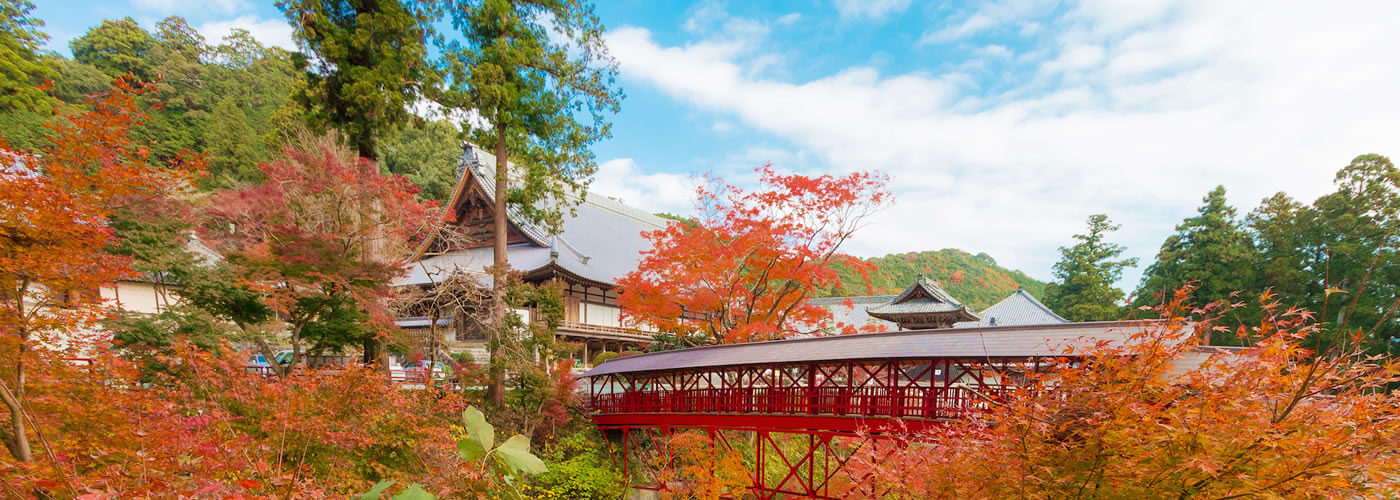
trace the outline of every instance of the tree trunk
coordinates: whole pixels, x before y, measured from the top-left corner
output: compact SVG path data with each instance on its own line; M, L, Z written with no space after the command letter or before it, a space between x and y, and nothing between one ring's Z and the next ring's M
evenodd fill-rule
M499 408L504 406L504 354L502 334L504 330L505 306L505 281L508 270L508 260L506 254L508 231L507 206L508 158L504 129L501 123L495 123L496 131L495 154L496 158L495 173L493 227L494 232L492 277L493 275L491 321L487 328L487 337L490 348L488 398L493 406Z
M301 360L302 356L301 346L300 331L305 325L293 325L290 340L292 347L292 353L288 364L285 368L285 374L289 375L296 370L298 364Z
M425 388L429 391L433 390L434 380L434 372L438 359L438 342L439 334L437 324L442 312L435 307L429 317L429 340L428 344L429 354L428 358L429 362L427 369L427 378L425 382Z
M27 462L32 460L32 451L28 440L23 403L24 405L26 379L24 359L27 350L28 332L22 325L18 333L19 341L17 348L15 362L15 376L16 386L13 391L0 379L0 398L10 411L11 429L13 434L9 436L4 436L6 446L18 461ZM25 287L21 291L15 310L19 312L19 317L23 318L25 313L23 301Z
M287 376L287 371L276 362L275 358L276 354L267 343L266 339L259 335L255 337L255 343L261 353L267 361L271 370L280 378Z
M4 437L5 445L16 460L22 462L28 462L32 460L32 451L28 440L22 401L0 381L0 397L10 411L10 417L12 434Z
M388 361L388 354L384 347L384 342L377 335L372 333L362 341L362 362L367 367L372 367L378 365L382 374L388 379L392 379L392 369ZM357 154L378 167L377 139L371 136L357 142ZM374 253L377 249L367 244L362 251L361 260L367 262L377 257Z

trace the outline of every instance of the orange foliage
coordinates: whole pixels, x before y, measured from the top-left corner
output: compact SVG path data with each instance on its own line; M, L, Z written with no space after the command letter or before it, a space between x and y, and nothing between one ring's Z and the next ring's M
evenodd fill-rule
M456 457L454 421L466 405L457 395L402 390L371 369L352 367L340 370L311 370L286 378L269 378L245 372L246 354L229 352L222 357L182 344L164 361L170 372L142 373L134 363L106 354L90 365L75 366L49 353L39 353L30 393L31 414L46 435L62 471L42 461L0 465L0 481L11 491L60 491L65 483L92 498L251 496L317 498L363 492L379 478L421 483L432 491L485 490L492 479L474 464L463 463Z
M103 251L114 238L106 220L119 209L139 201L164 198L167 191L189 186L188 180L204 171L201 159L182 155L173 165L154 164L146 147L139 147L127 138L132 127L146 119L134 99L150 89L117 79L113 91L89 102L92 109L52 125L47 144L32 155L0 145L0 359L5 364L0 375L0 398L8 409L8 420L0 424L0 437L12 457L22 462L34 459L33 430L27 414L27 364L41 363L34 353L36 348L84 351L101 338L92 333L94 323L102 317L98 288L132 273L126 260Z
M0 151L0 396L8 410L0 430L9 457L0 461L0 498L99 498L340 497L367 489L379 478L422 483L434 492L487 491L494 481L476 464L462 464L452 444L460 432L451 426L464 405L456 396L401 390L376 373L360 368L311 372L282 379L268 379L245 372L246 355L224 347L218 355L177 343L170 357L155 358L144 368L116 356L93 326L103 315L98 287L131 274L127 261L103 251L114 239L106 220L122 208L160 206L171 190L187 188L204 167L200 158L182 156L172 165L153 164L146 149L128 139L132 126L144 119L134 99L149 89L118 80L114 91L90 103L92 110L54 126L49 145L33 156L6 148ZM92 364L75 365L64 358L76 354L97 357Z
M1064 360L1052 373L1033 377L1031 386L1053 387L1053 392L1022 391L1004 400L986 420L956 424L900 445L864 450L847 465L854 478L870 473L873 480L861 486L861 495L899 498L1104 497L1110 498L1355 497L1395 497L1400 491L1400 396L1385 389L1400 381L1400 361L1366 357L1359 349L1360 331L1315 355L1301 344L1321 331L1308 311L1281 307L1267 292L1261 301L1267 316L1258 324L1236 332L1256 343L1239 354L1218 354L1190 372L1172 374L1172 361L1190 353L1228 305L1218 304L1195 310L1183 309L1187 288L1164 309L1167 320L1121 346L1100 345L1082 352L1088 362L1076 366ZM1186 315L1204 319L1188 322Z
M695 226L673 222L667 228L645 234L655 245L645 252L637 270L618 280L623 292L619 302L628 321L664 331L703 335L714 342L729 343L784 338L806 329L811 332L831 317L825 309L805 302L817 289L839 286L835 263L845 263L868 280L869 265L838 252L842 244L875 212L893 202L883 174L858 172L838 177L827 175L814 177L778 174L769 166L758 169L761 188L747 192L715 178L697 190L700 216Z
M665 441L665 447L670 453L670 463L656 464L659 471L658 484L664 485L663 498L691 498L709 500L742 495L751 483L750 471L746 467L740 454L714 442L711 438L698 432L677 432Z

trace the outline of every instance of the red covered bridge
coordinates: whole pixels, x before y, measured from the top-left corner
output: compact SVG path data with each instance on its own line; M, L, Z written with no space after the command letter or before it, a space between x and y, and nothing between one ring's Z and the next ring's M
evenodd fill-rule
M725 345L653 353L611 360L585 373L593 421L622 445L617 457L630 474L664 483L664 477L637 470L637 463L670 465L664 440L675 430L705 431L717 444L740 451L753 474L751 491L761 499L783 495L816 498L843 497L862 479L842 475L841 467L860 446L874 446L881 435L908 434L980 411L1030 373L1049 370L1051 358L1064 357L1068 349L1102 342L1119 343L1151 326L1151 322L1103 322L1021 326L922 330Z

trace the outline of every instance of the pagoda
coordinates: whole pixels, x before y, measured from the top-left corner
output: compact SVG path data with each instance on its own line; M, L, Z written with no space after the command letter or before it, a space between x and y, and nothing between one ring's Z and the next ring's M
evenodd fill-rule
M895 323L900 330L919 329L936 329L951 328L957 322L979 321L980 317L952 297L937 283L920 274L912 284L888 303L870 307L866 311L869 316Z

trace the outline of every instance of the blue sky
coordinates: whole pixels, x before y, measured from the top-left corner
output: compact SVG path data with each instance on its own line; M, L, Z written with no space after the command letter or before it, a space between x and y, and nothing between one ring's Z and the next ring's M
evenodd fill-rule
M1140 0L921 2L902 0L750 2L616 0L598 3L627 96L610 140L596 147L601 169L592 189L652 211L688 212L694 176L709 171L744 184L753 168L770 161L783 170L812 173L878 169L892 175L897 204L850 242L849 251L864 256L950 247L990 254L1001 263L1043 279L1088 214L1104 212L1124 227L1114 237L1144 262L1121 282L1130 290L1162 241L1214 185L1223 183L1242 216L1272 192L1284 191L1306 202L1330 190L1333 173L1359 153L1399 154L1400 44L1388 21L1400 18L1400 2L1301 3ZM182 15L212 39L240 26L269 44L289 46L289 30L270 0L168 0L38 1L37 14L49 23L50 47L66 54L67 42L104 18L130 16L149 27L165 15Z

